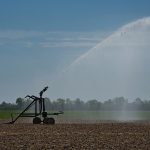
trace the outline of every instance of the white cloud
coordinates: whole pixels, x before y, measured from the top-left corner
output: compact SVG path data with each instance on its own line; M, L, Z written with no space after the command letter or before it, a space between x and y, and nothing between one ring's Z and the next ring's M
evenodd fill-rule
M24 41L23 43L25 47L30 48L33 46L33 43L29 41Z
M53 32L37 31L11 30L0 30L0 43L4 43L2 44L0 44L0 46L5 46L3 45L12 46L21 46L29 48L34 47L32 46L45 48L56 47L87 47L91 47L98 43L108 35L108 33L104 32Z
M44 32L32 31L18 30L0 30L0 39L7 39L14 40L27 38L39 36L43 36L44 34Z
M47 48L50 47L91 47L95 45L97 43L93 42L79 42L73 41L75 42L71 41L73 42L66 41L62 41L64 42L42 42L40 43L41 47Z

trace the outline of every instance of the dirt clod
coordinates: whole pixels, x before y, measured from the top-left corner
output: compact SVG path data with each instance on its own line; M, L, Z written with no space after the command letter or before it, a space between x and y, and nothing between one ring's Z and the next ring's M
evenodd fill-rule
M150 146L150 124L138 123L110 123L88 124L57 124L52 126L50 125L36 125L25 123L23 124L6 124L0 125L0 149L5 150L10 150L8 149L17 150L36 150L57 149L55 150L61 149L65 150L72 149L96 149L111 150L115 149L130 150L130 149L134 150L141 149L148 150Z

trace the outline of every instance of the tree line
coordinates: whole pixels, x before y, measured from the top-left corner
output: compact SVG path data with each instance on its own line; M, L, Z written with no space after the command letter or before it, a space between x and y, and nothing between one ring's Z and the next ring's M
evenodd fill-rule
M107 101L102 102L95 99L84 101L78 98L74 100L68 99L70 98L64 99L60 98L56 100L50 100L49 98L45 98L45 101L46 109L49 110L53 111L58 110L62 111L69 110L88 110L99 111L104 110L108 111L117 110L141 110L146 111L150 110L150 100L142 100L139 98L137 98L131 102L127 101L129 100L122 97L116 97L116 98L105 100ZM18 110L23 109L32 102L31 101L30 99L17 98L15 103L8 103L4 101L0 104L0 109L3 110Z

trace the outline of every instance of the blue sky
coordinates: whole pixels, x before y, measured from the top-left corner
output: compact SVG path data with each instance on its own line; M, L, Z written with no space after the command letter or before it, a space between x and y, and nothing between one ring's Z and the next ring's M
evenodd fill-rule
M24 1L16 0L0 0L0 101L14 101L18 97L22 97L27 94L36 94L43 86L47 84L49 85L53 79L75 60L79 56L87 51L113 32L123 25L140 18L150 16L150 0L75 0L28 0ZM50 91L48 96L50 97Z
M1 23L0 25L1 29L5 29L28 30L35 30L50 31L48 30L57 31L92 31L113 29L132 20L145 16L149 15L150 11L149 8L149 4L150 4L149 0L132 0L134 1L126 0L81 0L83 1L78 0L74 1L75 0L43 0L45 1L37 0L28 0L24 1L16 0L13 1L9 0L0 1L1 5L0 6L0 15Z

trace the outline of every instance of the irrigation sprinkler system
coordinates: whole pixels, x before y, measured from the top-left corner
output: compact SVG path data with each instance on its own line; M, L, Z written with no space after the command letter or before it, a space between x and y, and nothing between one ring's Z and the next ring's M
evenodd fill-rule
M37 97L33 95L32 96L28 95L24 98L28 98L32 100L32 102L20 113L18 113L17 117L13 118L13 114L11 114L12 121L10 122L8 122L8 124L12 124L16 122L19 118L24 117L32 117L33 119L33 124L42 124L40 123L47 124L55 124L55 119L52 117L47 117L50 115L56 115L63 114L63 112L61 111L53 113L48 113L45 108L45 99L42 97L44 92L48 89L48 86L46 87L41 91L40 90L39 97ZM33 106L34 104L34 113L27 113L27 112L31 106Z

